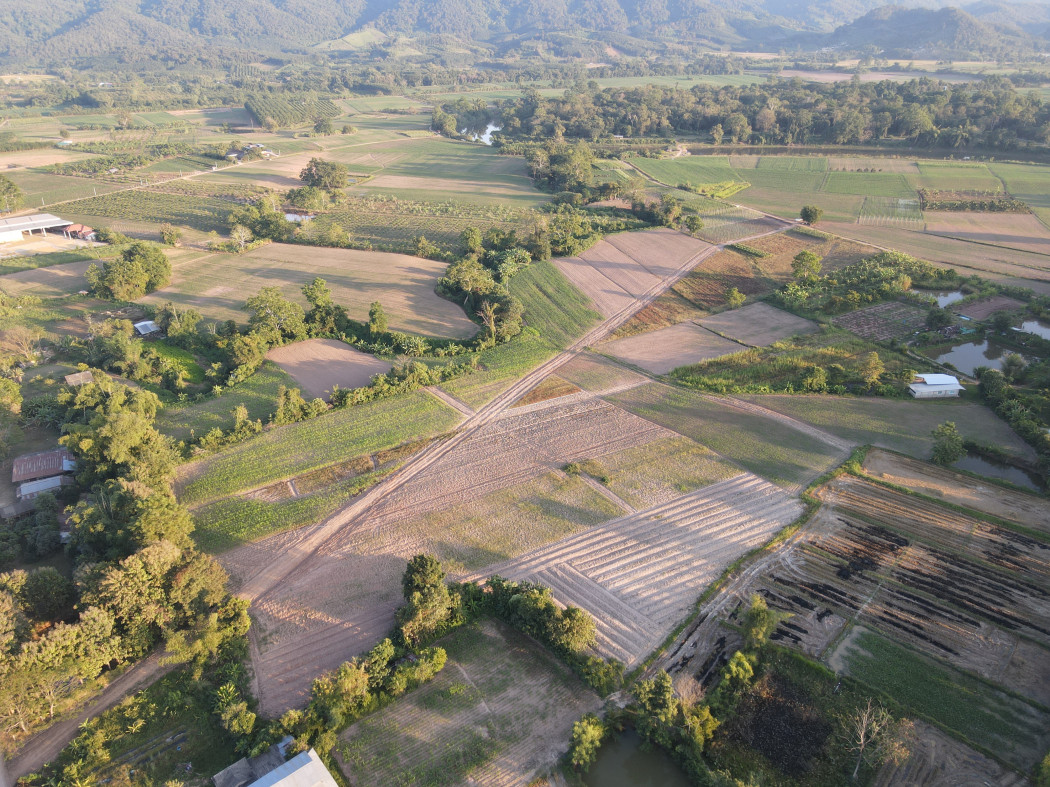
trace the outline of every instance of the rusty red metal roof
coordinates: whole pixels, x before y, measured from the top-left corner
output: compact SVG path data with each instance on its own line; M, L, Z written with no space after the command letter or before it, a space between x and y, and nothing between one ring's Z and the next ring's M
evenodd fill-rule
M75 462L71 453L66 448L59 448L27 455L16 458L13 463L12 474L12 482L16 483L63 474L72 470Z

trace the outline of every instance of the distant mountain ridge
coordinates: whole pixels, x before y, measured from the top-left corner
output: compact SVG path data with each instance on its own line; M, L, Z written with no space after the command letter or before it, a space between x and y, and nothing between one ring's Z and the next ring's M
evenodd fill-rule
M44 64L89 62L96 57L129 64L142 59L177 62L191 58L229 59L298 51L371 27L388 34L438 34L473 42L496 42L555 33L576 34L594 32L679 41L704 41L724 45L776 45L776 41L823 42L814 36L825 35L828 45L888 49L951 50L978 47L994 50L1010 45L1033 48L1050 27L1045 3L1012 4L983 0L967 10L945 7L941 0L914 0L910 6L879 6L878 0L650 0L5 0L0 6L0 60Z

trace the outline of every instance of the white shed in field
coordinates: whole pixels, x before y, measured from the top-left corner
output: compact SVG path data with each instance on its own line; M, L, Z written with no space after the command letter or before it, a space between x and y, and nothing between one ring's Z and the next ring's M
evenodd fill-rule
M915 398L932 398L957 397L964 388L955 376L944 374L925 374L916 376L916 380L908 386L908 392Z

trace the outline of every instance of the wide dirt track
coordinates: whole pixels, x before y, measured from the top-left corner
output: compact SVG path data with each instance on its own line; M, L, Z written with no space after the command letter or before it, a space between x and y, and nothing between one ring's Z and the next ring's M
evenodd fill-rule
M617 237L621 246L636 254L647 248L658 260L675 251L674 263L660 262L661 276L638 262L636 271L624 273L635 282L629 295L622 287L617 308L605 307L606 320L563 351L534 369L464 421L455 435L426 447L395 473L323 523L287 533L229 553L223 560L238 584L240 594L251 600L260 624L254 631L253 655L262 710L272 714L303 702L312 677L365 649L389 630L399 595L399 577L412 544L401 538L397 528L383 526L384 512L397 510L403 500L418 508L416 492L431 486L427 479L451 475L480 436L500 432L504 413L520 397L583 350L606 336L718 248L675 233L658 231ZM335 609L311 594L336 577L340 583L325 593L344 599ZM579 403L622 424L624 419L606 404ZM490 453L488 463L498 472L514 472ZM668 433L648 423L651 439ZM513 416L528 418L536 412L522 407ZM620 448L639 443L637 436L626 442L613 440ZM390 537L396 541L385 549L379 542ZM432 486L421 498L443 491ZM404 516L390 513L394 525ZM571 425L576 417L569 417L562 424ZM507 485L514 478L491 483ZM291 621L289 630L280 621Z

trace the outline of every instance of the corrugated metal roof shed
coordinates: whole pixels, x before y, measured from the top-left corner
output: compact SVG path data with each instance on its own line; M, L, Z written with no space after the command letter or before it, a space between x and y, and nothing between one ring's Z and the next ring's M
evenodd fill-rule
M13 463L12 472L12 482L15 483L62 474L73 470L75 466L75 461L71 453L66 448L57 448L52 450L27 455L16 458Z
M916 377L929 385L959 385L958 379L954 376L946 374L917 374Z
M71 374L64 377L64 382L68 385L81 385L91 383L94 381L93 373L89 370Z

